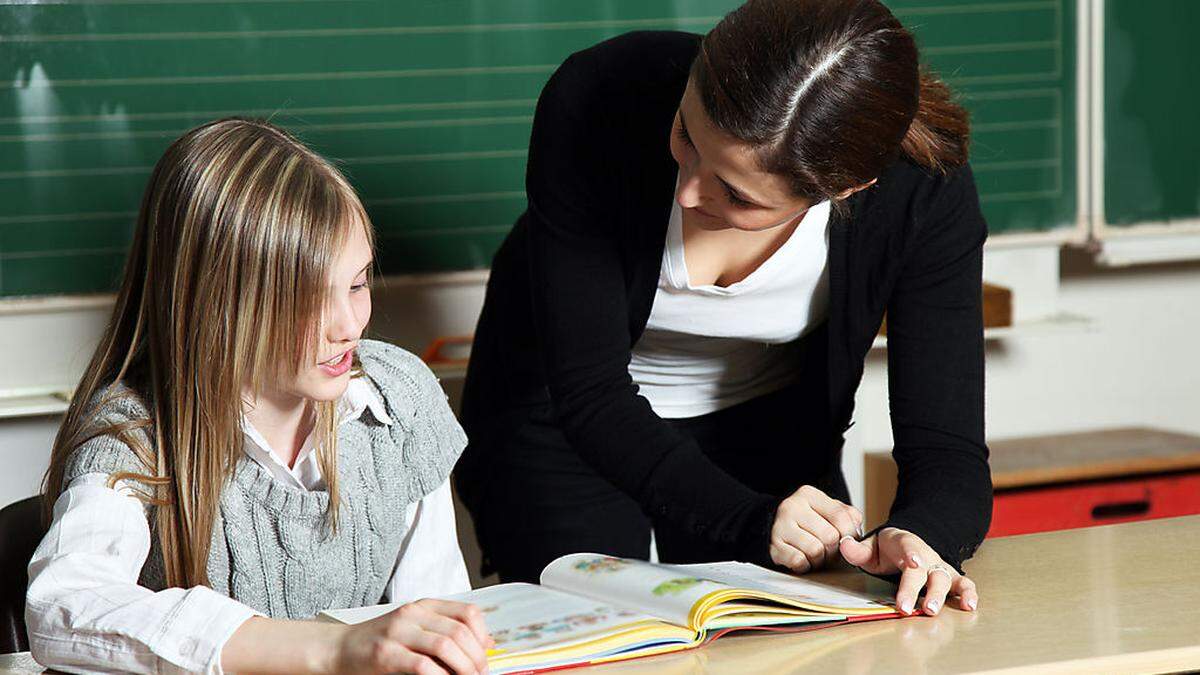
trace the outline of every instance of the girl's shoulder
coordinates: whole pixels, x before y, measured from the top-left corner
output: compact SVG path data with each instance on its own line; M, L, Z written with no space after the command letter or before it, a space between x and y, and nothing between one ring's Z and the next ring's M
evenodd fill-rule
M148 433L152 425L149 409L141 395L121 382L115 382L97 391L87 403L83 413L87 419L85 426L85 439L69 454L64 470L62 487L69 485L75 478L90 473L115 474L125 473L140 474L149 470L141 459L142 454L147 454L152 444L152 434ZM144 453L139 453L136 446L140 446Z
M447 406L447 398L436 376L425 362L414 354L395 345L381 341L365 339L359 342L358 353L363 373L376 388L389 412L394 418L402 421L433 409L440 409Z
M448 398L434 374L419 357L394 345L374 340L361 340L359 346L359 359L365 376L377 390L392 421L388 432L398 446L404 449L401 456L406 466L405 472L414 483L414 495L419 497L430 493L445 481L468 441L449 404Z

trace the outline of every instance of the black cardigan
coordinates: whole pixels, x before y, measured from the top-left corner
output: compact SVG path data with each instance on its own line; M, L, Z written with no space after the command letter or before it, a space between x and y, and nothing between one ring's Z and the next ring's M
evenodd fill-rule
M691 439L654 414L627 372L631 351L647 323L656 290L677 170L668 148L670 129L700 37L677 32L638 32L617 37L571 56L553 75L539 97L530 144L527 177L528 206L495 256L465 386L463 420L471 442L465 461L479 463L538 406L551 406L568 441L597 473L637 500L646 512L737 547L748 561L768 562L769 532L779 498L754 492L709 461ZM886 169L873 187L856 194L830 224L828 342L829 447L794 449L798 452L840 453L867 353L887 311L889 393L900 486L887 524L917 533L956 568L975 551L990 523L991 487L983 427L982 246L987 234L971 172L966 165L944 176L901 159Z

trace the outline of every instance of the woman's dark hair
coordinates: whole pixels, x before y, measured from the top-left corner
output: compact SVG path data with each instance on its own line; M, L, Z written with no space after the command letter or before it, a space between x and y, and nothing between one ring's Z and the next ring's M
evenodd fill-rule
M969 125L967 111L954 101L950 90L936 75L920 68L914 38L879 0L751 0L727 16L707 34L691 70L691 80L712 123L723 132L759 148L762 169L788 178L796 196L833 200L837 194L876 178L901 152L927 169L943 172L967 162Z

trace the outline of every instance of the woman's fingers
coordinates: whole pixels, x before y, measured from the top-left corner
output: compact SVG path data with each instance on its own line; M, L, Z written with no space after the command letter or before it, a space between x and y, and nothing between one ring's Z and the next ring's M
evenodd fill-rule
M921 568L905 567L902 572L896 596L897 608L904 614L912 614L915 607L916 600L927 579L927 571Z
M927 580L925 586L925 596L921 607L927 614L934 615L944 606L946 597L951 588L953 579L957 573L938 563L927 568Z
M824 563L826 551L824 543L810 532L804 529L794 522L788 522L778 529L778 541L772 542L779 550L783 559L778 561L799 574L818 568Z
M959 606L962 609L968 611L975 611L978 605L978 593L976 585L972 580L965 576L960 575L955 581L952 586L952 592L958 596Z
M944 606L948 597L956 597L958 607L972 612L978 605L978 593L975 583L944 562L940 556L920 538L909 532L895 528L885 528L878 533L876 547L881 567L896 567L882 571L901 571L901 577L896 596L896 606L905 614L912 613L922 589L926 592L921 607L926 613L937 614ZM851 552L848 560L857 553Z
M772 561L798 574L802 574L811 570L811 565L808 561L807 556L800 550L783 540L773 540L770 546L770 553Z
M839 543L839 551L843 558L851 564L869 573L876 574L886 573L881 567L878 552L878 539L874 535L861 541L856 540L849 536L843 537Z
M814 568L823 566L837 554L842 533L814 510L803 510L799 513L795 522L795 528L809 536L798 539L803 541L815 540L815 545L821 547L819 551L813 550L809 561L813 563ZM800 547L808 553L810 548ZM812 559L814 554L817 559Z
M858 509L826 495L823 491L811 486L803 486L796 494L803 494L812 510L832 526L837 532L834 543L843 536L860 534L863 521L863 514Z
M881 542L881 556L886 555L901 573L901 577L896 597L897 606L904 614L912 614L920 591L926 584L928 571L924 563L933 561L935 557L921 539L905 531L892 528L887 528L880 532Z

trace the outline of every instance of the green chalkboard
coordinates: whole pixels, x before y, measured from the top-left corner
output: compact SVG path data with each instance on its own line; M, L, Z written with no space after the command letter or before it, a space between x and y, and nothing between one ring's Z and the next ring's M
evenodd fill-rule
M1146 3L1118 0L1105 3L1104 29L1104 205L1107 224L1124 226L1150 222L1161 223L1200 218L1200 76L1200 51L1194 46L1200 27L1200 3L1195 0L1154 0Z
M601 3L548 0L364 0L341 2L289 0L166 2L100 1L0 6L0 264L0 296L93 292L114 288L140 194L152 165L168 142L189 127L229 113L270 116L340 163L360 190L380 233L380 265L388 274L483 268L524 205L523 176L533 104L546 78L569 53L611 36L636 29L706 30L738 3L731 0L609 0ZM1064 226L1074 218L1074 7L1069 1L893 0L887 4L916 32L929 62L961 90L975 117L974 159L984 207L995 233L1038 231Z

